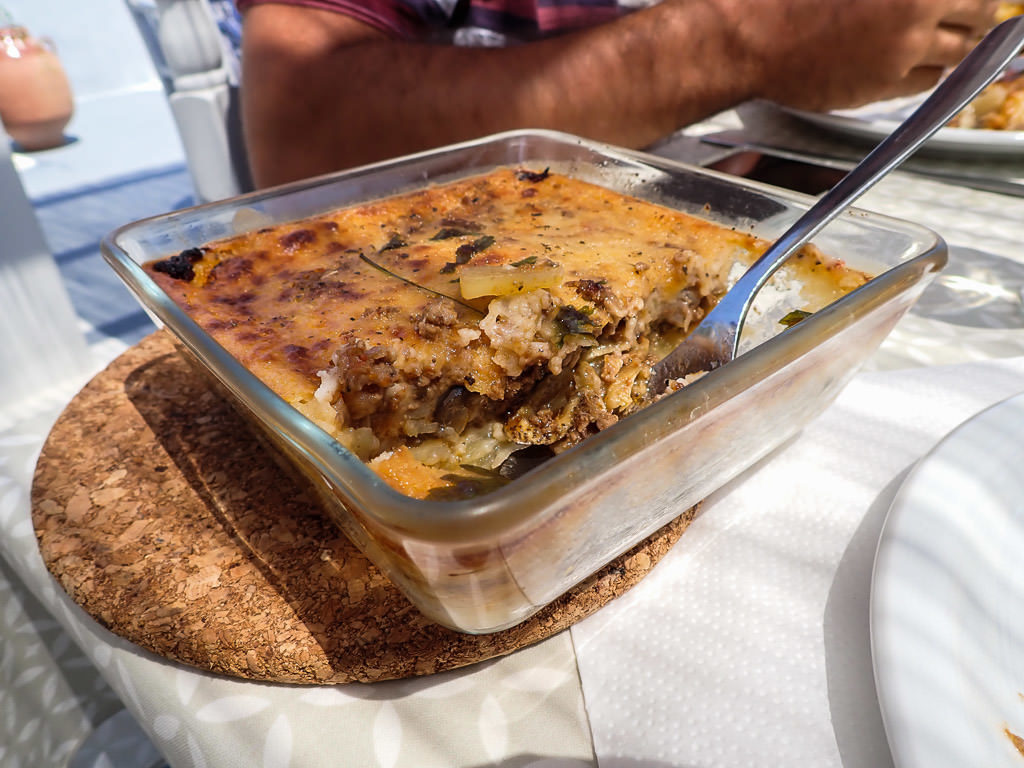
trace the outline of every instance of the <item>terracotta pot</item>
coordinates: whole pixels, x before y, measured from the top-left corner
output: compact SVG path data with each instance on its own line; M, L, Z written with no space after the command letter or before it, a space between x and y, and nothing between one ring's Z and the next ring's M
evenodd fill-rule
M70 86L64 70L50 42L45 39L34 38L21 26L0 27L0 120L9 135L25 150L46 149L62 145L65 141L63 130L73 114L73 101Z

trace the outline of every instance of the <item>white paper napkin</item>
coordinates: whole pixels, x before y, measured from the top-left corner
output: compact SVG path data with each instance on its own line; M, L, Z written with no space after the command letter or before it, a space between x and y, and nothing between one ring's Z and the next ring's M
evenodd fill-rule
M656 766L831 766L877 768L892 765L876 698L870 654L868 597L875 547L888 507L907 470L955 426L991 404L1024 390L1024 358L860 375L843 392L833 406L781 450L715 494L672 552L632 591L571 630L600 768L644 768Z

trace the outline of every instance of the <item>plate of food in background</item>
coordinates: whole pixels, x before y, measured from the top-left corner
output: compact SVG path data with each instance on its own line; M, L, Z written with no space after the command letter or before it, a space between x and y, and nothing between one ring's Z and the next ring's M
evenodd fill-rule
M921 153L938 154L1020 156L1024 160L1024 57L1020 57L1000 78L988 86L945 127L939 130L921 149ZM918 95L876 102L855 108L818 112L785 108L787 112L809 122L852 139L876 143L890 134L927 96L926 92ZM996 18L997 23L1024 13L1024 3L1000 3Z

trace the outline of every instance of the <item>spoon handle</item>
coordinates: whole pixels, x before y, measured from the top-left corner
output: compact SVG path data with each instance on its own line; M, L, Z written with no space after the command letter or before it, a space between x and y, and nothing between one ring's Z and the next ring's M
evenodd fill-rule
M724 296L715 309L722 307L721 315L732 314L736 321L735 330L741 326L756 293L791 254L810 239L879 180L900 164L935 132L946 124L986 86L999 76L1017 55L1024 41L1024 15L1003 22L990 31L983 39L904 122L882 141L856 166L777 239ZM732 343L734 355L737 341L734 337Z

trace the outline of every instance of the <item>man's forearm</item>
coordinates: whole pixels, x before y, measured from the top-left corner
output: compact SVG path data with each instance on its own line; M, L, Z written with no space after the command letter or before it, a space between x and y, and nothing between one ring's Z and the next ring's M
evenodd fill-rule
M516 127L554 128L623 145L642 146L688 123L755 95L805 109L829 109L917 92L934 85L944 69L958 61L992 20L994 0L664 0L658 4L608 23L536 43L497 49L472 49L399 43L342 14L275 4L257 5L246 12L243 39L243 104L247 144L257 183L269 185Z
M394 42L338 19L327 20L342 25L333 29L320 25L316 12L279 6L257 6L246 14L244 104L247 142L257 184L265 186L517 127L554 128L628 146L643 146L696 118L743 99L744 82L721 57L728 45L710 37L716 25L701 23L707 6L695 3L685 10L655 7L603 25L542 42L499 49L471 49ZM281 38L280 13L294 13L289 25L291 39ZM684 36L671 27L686 25L691 33ZM352 40L351 29L364 36Z

